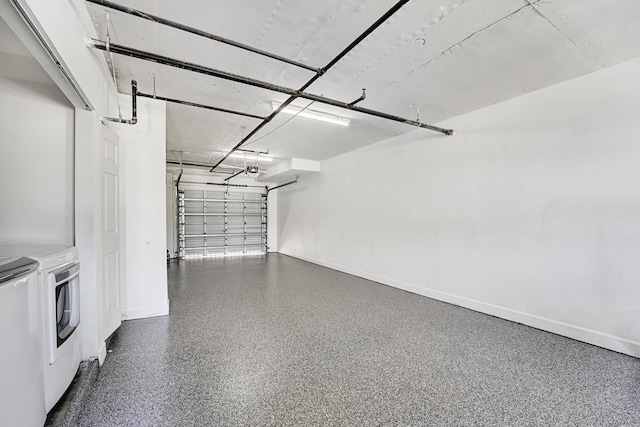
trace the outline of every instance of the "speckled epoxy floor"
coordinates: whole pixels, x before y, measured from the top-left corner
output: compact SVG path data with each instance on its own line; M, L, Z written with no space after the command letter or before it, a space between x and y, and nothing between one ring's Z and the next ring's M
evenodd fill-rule
M587 426L640 425L640 360L517 324L425 298L288 257L271 253L267 257L174 261L169 268L171 316L125 322L114 337L110 352L80 416L80 426L107 426L420 425L564 425Z

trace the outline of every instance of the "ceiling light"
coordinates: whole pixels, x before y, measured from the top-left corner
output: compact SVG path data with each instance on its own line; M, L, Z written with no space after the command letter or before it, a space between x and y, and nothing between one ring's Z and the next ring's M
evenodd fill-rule
M308 118L343 126L349 126L350 123L350 119L326 113L301 108L289 105L280 112L284 113ZM272 102L272 110L275 111L280 107L281 103Z
M238 152L233 152L226 157L230 158L234 158L251 160L255 160L267 162L271 162L273 161L273 157L264 155L262 154Z

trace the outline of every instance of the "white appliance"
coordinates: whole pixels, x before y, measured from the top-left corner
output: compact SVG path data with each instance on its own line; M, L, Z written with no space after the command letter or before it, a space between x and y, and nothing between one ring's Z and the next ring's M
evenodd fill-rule
M72 382L78 370L81 359L79 329L80 319L79 300L80 294L79 281L80 267L76 248L55 246L23 246L21 247L3 248L0 253L23 254L39 262L38 277L41 304L40 315L42 331L41 344L41 365L44 371L44 385L45 407L47 413L54 407Z
M45 422L47 412L45 408L42 333L41 290L37 278L38 261L24 257L0 258L0 424L10 426L42 426Z
M54 248L32 253L30 257L40 262L40 282L42 294L44 348L45 397L46 409L48 413L62 396L73 380L78 370L81 359L79 331L80 317L80 295L79 280L80 266L78 260L77 249L73 247Z

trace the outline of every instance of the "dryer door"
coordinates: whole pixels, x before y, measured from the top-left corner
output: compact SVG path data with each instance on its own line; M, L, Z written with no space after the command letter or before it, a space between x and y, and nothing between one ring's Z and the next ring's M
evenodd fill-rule
M47 321L49 324L47 328L49 335L47 340L48 346L49 363L52 364L65 352L65 343L72 335L76 330L80 321L79 304L79 264L76 263L48 274L48 299L47 304L49 308L47 315Z

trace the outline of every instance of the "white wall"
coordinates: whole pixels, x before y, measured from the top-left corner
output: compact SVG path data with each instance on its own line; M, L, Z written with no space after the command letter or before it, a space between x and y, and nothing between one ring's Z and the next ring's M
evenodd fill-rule
M74 162L74 109L62 93L47 77L34 59L0 52L0 245L36 245L41 244L70 245L74 244L74 200L73 196Z
M64 2L52 2L48 0L18 0L52 50L65 66L76 85L92 107L93 111L76 110L75 137L76 144L75 197L75 222L76 242L82 267L81 298L82 321L81 326L83 359L99 356L104 361L104 341L101 335L102 321L101 295L103 288L98 257L102 243L100 231L101 212L100 161L101 126L100 116L116 116L115 90L104 59L104 53L87 48L86 39L97 36L83 0L71 0ZM147 154L135 148L124 150L121 157L123 164L140 163L142 168L133 172L121 171L122 180L130 172L132 183L126 182L128 200L142 188L146 191L140 196L151 204L143 210L153 209L149 222L141 220L142 212L139 203L132 205L132 212L127 205L126 223L133 223L134 233L125 237L131 261L127 260L127 276L133 276L123 294L126 303L123 309L125 318L145 317L167 313L166 267L164 261L164 209L156 210L158 200L164 206L164 188L161 180L157 180L157 166L164 171L164 140L165 118L163 105L162 112L141 109L141 116L152 115L158 126L149 135L142 135L140 122L134 132L125 125L106 124L118 133L125 129L121 144L128 139L146 146L146 142L152 143L153 150ZM76 107L84 108L84 104L73 93L43 49L8 1L0 0L0 14L32 54ZM30 126L36 128L47 120L41 116L30 117ZM147 192L144 184L151 179L160 184L162 199L158 194L157 188L152 185ZM163 218L161 232L156 234L159 222L155 212L159 212ZM124 97L125 110L130 101L130 97ZM11 162L22 162L12 155ZM155 149L161 140L161 150ZM148 176L140 170L150 172Z
M49 48L67 71L76 86L90 106L101 115L108 115L115 106L115 93L103 53L86 47L86 40L97 36L84 2L80 0L71 0L60 2L45 0L17 0ZM84 109L85 105L60 72L57 63L54 63L8 0L1 0L0 5L0 15L7 23L49 75L75 106Z
M76 110L75 130L71 124L75 139L75 243L78 248L81 267L81 303L82 321L80 326L83 359L99 356L104 360L104 341L101 332L102 315L100 298L103 288L97 260L101 246L100 224L101 218L101 199L95 195L100 194L100 156L98 151L100 142L100 116L114 116L116 104L115 91L102 53L86 48L85 39L95 36L95 31L83 1L77 0L54 2L47 0L18 0L56 56L66 67L77 86L95 110L91 111ZM8 1L0 0L0 15L75 107L85 108L83 104L62 77L56 64L51 61L39 42ZM46 115L31 115L29 122L30 131L43 127L49 119ZM29 160L13 155L6 160L23 167ZM41 180L36 183L40 186L47 186L50 180ZM40 206L41 212L46 208Z
M280 252L421 294L523 323L640 357L640 264L637 257L640 252L640 119L640 58L629 62L452 119L440 125L454 127L457 133L452 138L419 130L323 162L321 174L303 178L299 184L279 190L279 248Z
M130 319L149 317L168 314L168 298L166 268L166 156L166 102L140 98L138 102L138 123L134 125L118 125L117 132L120 137L120 148L125 160L124 167L126 213L125 212L126 246L126 287L123 291L123 318ZM123 108L123 116L130 117L130 109L131 97L122 95L120 101Z

